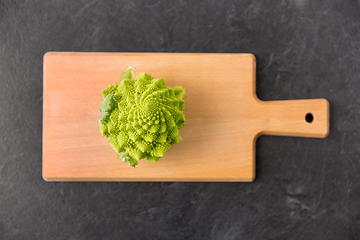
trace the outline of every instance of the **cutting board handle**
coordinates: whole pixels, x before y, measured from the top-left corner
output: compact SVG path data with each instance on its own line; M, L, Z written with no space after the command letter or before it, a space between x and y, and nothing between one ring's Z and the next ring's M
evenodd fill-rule
M329 133L329 102L325 99L309 99L307 100L295 100L273 101L264 101L258 100L259 106L259 113L264 121L264 128L258 135L274 135L289 136L306 137L325 138Z

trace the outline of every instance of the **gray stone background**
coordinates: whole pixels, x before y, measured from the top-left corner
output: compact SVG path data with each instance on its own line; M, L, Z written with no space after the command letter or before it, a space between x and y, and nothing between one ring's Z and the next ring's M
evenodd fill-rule
M66 1L62 0L24 1L0 0L0 239L212 239L343 239L360 240L360 146L359 142L360 106L359 69L360 53L360 1L333 1L287 0L277 1L223 0L195 1L176 0L170 1L102 1L98 0ZM202 52L253 53L257 58L257 93L260 99L269 100L313 98L327 98L331 106L331 130L327 139L318 139L262 136L257 140L257 179L252 183L49 183L42 180L42 57L46 51L163 52Z

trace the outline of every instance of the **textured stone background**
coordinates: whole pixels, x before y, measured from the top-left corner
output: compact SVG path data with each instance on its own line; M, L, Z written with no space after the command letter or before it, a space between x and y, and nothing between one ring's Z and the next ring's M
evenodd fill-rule
M0 239L78 239L82 240L101 239L230 239L360 239L360 146L359 142L360 108L359 66L360 58L360 1L312 1L308 0L258 1L213 0L205 1L176 0L170 1L141 0L131 1L65 1L61 0L25 1L0 0ZM46 51L81 51L194 52L254 53L257 58L257 94L263 100L311 98L327 98L331 105L331 132L327 139L316 139L262 136L257 142L257 179L252 183L48 183L42 180L42 57Z

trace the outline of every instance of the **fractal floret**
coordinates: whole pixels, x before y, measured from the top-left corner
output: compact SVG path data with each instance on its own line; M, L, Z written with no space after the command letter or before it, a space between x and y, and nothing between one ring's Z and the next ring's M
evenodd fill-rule
M167 87L163 79L155 79L148 74L142 73L135 77L133 67L121 74L120 84L115 83L103 90L102 95L103 98L100 110L103 116L99 123L100 131L102 135L108 138L111 146L118 154L118 158L122 158L124 162L128 162L130 166L135 167L140 159L145 159L151 162L157 162L160 158L164 156L172 144L178 143L182 139L179 134L179 130L185 125L184 106L185 89L181 86Z

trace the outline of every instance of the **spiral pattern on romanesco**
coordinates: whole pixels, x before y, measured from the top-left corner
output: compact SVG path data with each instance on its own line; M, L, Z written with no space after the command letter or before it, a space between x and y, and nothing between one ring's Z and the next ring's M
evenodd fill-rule
M182 139L179 134L179 130L185 125L184 106L184 102L183 98L186 97L184 87L176 85L172 88L167 87L163 79L155 79L148 74L144 73L135 76L132 67L122 74L120 80L120 84L115 83L103 90L102 94L103 100L99 111L104 115L99 124L101 134L109 138L110 145L119 154L117 158L122 158L124 162L128 162L130 166L135 166L140 159L146 159L147 161L156 162L159 158L163 157L172 144L178 143Z

